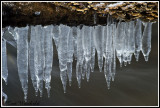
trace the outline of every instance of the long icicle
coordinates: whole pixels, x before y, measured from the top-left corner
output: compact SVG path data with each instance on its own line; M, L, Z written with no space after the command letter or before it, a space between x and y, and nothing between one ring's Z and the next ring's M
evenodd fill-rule
M73 58L74 48L73 44L74 46L73 41L73 28L70 28L70 30L69 34L67 38L67 73L69 81L69 85L71 86L72 78L72 66Z
M8 72L7 62L7 58L6 45L6 40L4 39L2 39L2 77L6 84L7 86Z
M17 28L15 28L15 30L17 34L17 60L18 72L21 84L23 89L24 95L24 100L27 101L28 84L28 25L27 27Z
M51 77L52 66L53 58L53 50L52 37L53 33L52 35L53 26L45 26L44 29L45 38L44 41L44 55L45 53L44 57L45 55L45 61L44 59L45 63L44 74L45 88L47 89L48 97L50 97L50 93L51 85L50 87Z
M142 52L146 62L147 61L148 61L150 50L151 52L151 40L152 26L152 22L146 22L148 23L144 23L144 27L145 26L142 38Z
M67 52L67 38L69 34L70 29L69 27L64 25L60 25L60 34L58 46L58 54L59 60L60 74L61 80L63 85L64 93L66 93L67 78L67 56L66 58Z
M29 47L29 67L32 83L35 90L35 94L37 97L38 93L38 88L37 84L38 82L37 83L36 71L35 64L36 66L35 55L35 43L36 45L35 39L36 41L35 37L36 33L35 35L35 27L33 26L31 26L30 40Z

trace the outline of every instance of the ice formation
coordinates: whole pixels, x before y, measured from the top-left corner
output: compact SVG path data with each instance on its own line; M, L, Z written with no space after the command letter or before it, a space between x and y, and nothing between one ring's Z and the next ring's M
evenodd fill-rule
M15 32L17 33L17 59L18 73L20 80L21 84L24 94L24 98L25 102L27 100L28 84L28 25L27 27L17 28L15 28Z
M8 72L7 65L6 42L17 48L17 60L18 72L20 80L24 94L24 99L27 100L28 84L28 68L30 73L33 86L34 87L36 96L38 95L38 91L40 92L40 96L42 96L43 90L43 80L45 83L45 87L48 93L48 97L50 96L50 92L51 86L50 87L53 56L53 45L52 40L53 38L57 49L58 53L60 73L59 72L62 83L65 94L66 92L67 81L71 87L72 79L72 64L74 59L77 61L76 66L76 76L79 89L81 86L81 80L86 78L88 82L90 77L91 72L94 72L95 62L95 53L97 52L99 72L104 71L104 75L106 79L108 89L110 89L110 82L114 81L116 72L116 57L118 58L121 68L124 62L124 66L131 63L132 58L133 54L138 62L140 50L142 52L146 61L148 61L149 54L151 50L151 40L152 22L147 22L143 23L144 27L144 31L142 33L142 20L138 19L134 21L126 22L121 21L117 22L113 20L109 15L108 17L106 25L88 26L84 25L75 27L77 26L72 27L64 25L55 25L43 26L39 25L33 26L29 26L18 28L7 27L3 29L2 52L3 60L2 73L2 77L6 83L7 81Z

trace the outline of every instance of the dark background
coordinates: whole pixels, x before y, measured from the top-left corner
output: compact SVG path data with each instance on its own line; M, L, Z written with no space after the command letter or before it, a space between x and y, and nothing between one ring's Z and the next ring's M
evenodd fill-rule
M47 96L47 92L45 88L43 90L43 97L35 96L34 88L33 88L30 77L29 73L29 77L28 102L25 104L23 100L23 92L20 83L18 75L16 60L17 53L15 48L8 44L7 43L8 65L8 69L9 73L8 78L8 85L6 86L3 80L3 91L8 95L8 99L6 105L36 105L65 106L71 105L76 106L114 106L142 106L140 105L147 106L153 106L158 105L158 23L154 23L152 27L152 47L148 62L145 62L142 53L140 54L140 58L137 63L133 55L131 64L124 67L120 68L119 63L117 58L117 70L115 80L114 82L111 82L111 88L109 91L107 88L106 79L105 81L104 72L100 73L98 68L97 61L97 56L96 59L95 72L90 74L90 81L82 80L82 85L80 89L78 87L76 78L75 73L75 67L76 61L74 61L73 68L73 73L72 86L67 85L67 92L65 95L63 92L63 88L60 80L59 73L59 65L57 55L57 51L54 44L54 56L52 73L51 86L51 95L49 99Z

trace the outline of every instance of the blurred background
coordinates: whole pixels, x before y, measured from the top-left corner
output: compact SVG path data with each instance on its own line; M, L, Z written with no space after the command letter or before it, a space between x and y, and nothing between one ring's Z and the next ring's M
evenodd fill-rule
M91 73L89 82L86 81L86 79L82 80L81 87L82 88L78 88L75 71L76 67L76 61L73 62L73 73L72 86L67 85L67 92L68 93L64 94L59 74L60 73L59 68L59 64L57 55L57 51L54 43L54 56L52 73L51 86L51 95L48 99L46 88L43 89L43 97L35 96L35 92L31 82L30 75L29 76L28 103L24 103L24 97L20 82L18 75L17 66L17 52L16 48L12 47L11 45L7 44L8 66L8 73L9 71L8 80L8 85L5 84L3 80L3 92L7 93L8 99L5 105L12 105L10 106L19 105L33 105L48 106L46 105L53 106L153 106L158 105L158 23L154 23L152 27L152 47L148 62L145 62L143 55L140 52L140 58L137 63L133 55L131 65L123 66L121 69L117 58L117 70L114 82L111 82L111 88L109 91L107 88L106 79L105 81L104 72L100 73L98 68L97 61L97 55L96 58L95 65L95 69L94 73Z

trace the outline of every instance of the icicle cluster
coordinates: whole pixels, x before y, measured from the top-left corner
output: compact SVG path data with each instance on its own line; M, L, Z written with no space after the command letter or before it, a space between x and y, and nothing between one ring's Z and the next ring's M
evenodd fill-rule
M90 72L94 72L95 62L95 53L97 52L99 72L104 71L104 75L107 83L108 89L110 89L110 82L114 80L116 72L116 56L120 62L120 66L130 64L132 59L133 53L138 62L140 50L142 52L146 61L148 61L149 54L151 50L151 35L152 23L150 22L144 23L144 30L142 35L142 24L141 20L137 19L136 21L124 22L114 22L112 18L108 17L107 21L107 25L103 26L99 25L95 26L84 26L71 27L64 25L54 25L46 26L42 27L41 25L27 27L15 28L8 27L8 28L3 30L2 52L3 60L3 69L2 73L4 81L7 82L8 71L7 68L6 41L13 46L17 48L17 60L18 72L21 84L23 89L24 95L24 99L27 100L28 84L28 68L30 73L32 82L34 87L36 96L38 95L38 91L40 92L40 96L42 96L43 90L43 80L45 83L45 87L48 93L48 98L50 95L50 88L51 76L53 57L53 46L52 39L53 37L58 53L60 73L60 77L63 85L64 93L66 93L67 80L69 80L69 84L71 87L72 79L72 70L73 58L77 61L76 66L76 76L79 88L81 87L81 80L85 78L85 76L88 82L90 77Z

